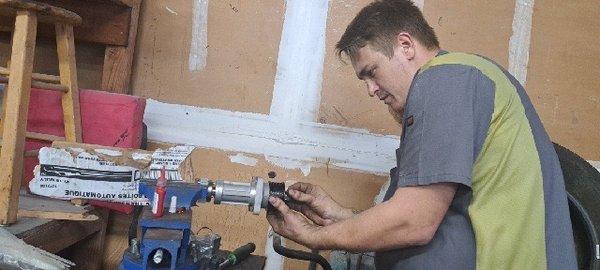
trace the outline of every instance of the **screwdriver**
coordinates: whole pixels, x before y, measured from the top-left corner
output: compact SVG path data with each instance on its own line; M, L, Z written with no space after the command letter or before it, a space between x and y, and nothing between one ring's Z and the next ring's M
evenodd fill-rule
M228 254L227 259L219 265L219 269L224 269L230 266L233 266L237 264L246 258L253 252L254 252L256 247L254 243L249 243L240 247L239 247L232 252Z

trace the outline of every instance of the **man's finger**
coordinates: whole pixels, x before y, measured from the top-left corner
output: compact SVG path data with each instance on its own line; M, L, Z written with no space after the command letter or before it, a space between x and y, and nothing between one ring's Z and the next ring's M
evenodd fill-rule
M314 201L315 197L309 194L296 190L289 190L288 193L293 199L297 201L306 203L310 203Z
M269 197L269 201L271 205L277 209L281 214L287 214L290 210L288 206L280 199L276 197Z
M327 223L328 222L313 211L309 210L301 213L305 214L304 215L316 224L322 226L326 225Z
M300 191L304 193L310 193L310 190L312 190L312 184L301 182L296 182L287 189L290 190L296 190Z

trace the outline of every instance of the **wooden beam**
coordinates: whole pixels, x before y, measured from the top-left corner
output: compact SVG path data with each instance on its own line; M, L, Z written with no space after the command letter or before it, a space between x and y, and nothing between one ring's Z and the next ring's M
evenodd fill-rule
M61 84L68 88L68 92L62 95L62 104L64 120L65 134L65 138L67 141L78 142L82 142L81 122L80 115L79 96L79 92L77 80L77 75L75 55L75 46L74 42L73 29L72 25L57 23L56 25L57 41L56 39L59 67L59 71L61 80Z
M60 78L59 76L44 74L36 73L32 73L32 79L36 81L44 82L49 83L60 83ZM10 73L9 69L4 67L0 67L0 75L8 76L11 74Z
M106 232L107 228L107 222L109 215L109 211L106 209L98 209L98 216L104 221L97 232L83 241L75 248L71 254L71 258L77 265L77 269L83 269L96 270L103 269L102 265Z
M21 194L19 200L19 206L18 217L29 217L49 219L60 220L68 220L91 221L97 220L98 216L89 213L93 208L85 206L77 206L72 204L68 201L65 201L27 194Z
M57 91L66 93L69 89L67 87L59 84L42 82L36 81L31 81L31 87L49 90ZM7 77L0 75L0 84L4 84L8 83L9 79L9 77Z
M141 2L141 0L131 0L132 4L131 12L129 33L127 46L107 46L105 50L105 55L102 79L102 89L105 90L116 93L131 94L130 86L131 78L131 71L133 62L133 58L136 42L137 32Z
M15 22L15 29L12 46L10 74L12 74L7 87L5 114L3 126L3 145L0 152L0 186L0 224L7 224L16 222L18 207L18 199L23 167L23 156L25 141L26 124L31 84L31 76L33 65L36 36L37 17L32 11L18 11Z
M65 139L64 137L47 134L32 132L26 132L26 138L28 138L38 140L53 142L54 141L64 141Z
M64 249L78 242L88 236L101 229L106 220L100 217L98 220L89 222L58 220L54 220L29 230L17 234L15 235L27 243L34 246L45 250L52 253L55 253Z

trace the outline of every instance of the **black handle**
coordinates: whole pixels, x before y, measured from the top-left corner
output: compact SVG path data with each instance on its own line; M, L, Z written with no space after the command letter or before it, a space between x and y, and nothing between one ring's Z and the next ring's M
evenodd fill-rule
M252 252L254 252L256 247L254 243L249 243L240 247L239 247L232 252L228 254L227 259L219 265L218 269L226 269L227 267L236 265L240 262L247 258Z
M256 247L254 243L249 243L247 244L242 246L234 250L229 256L230 257L233 255L235 257L235 261L231 264L234 265L247 258L251 253L255 251Z

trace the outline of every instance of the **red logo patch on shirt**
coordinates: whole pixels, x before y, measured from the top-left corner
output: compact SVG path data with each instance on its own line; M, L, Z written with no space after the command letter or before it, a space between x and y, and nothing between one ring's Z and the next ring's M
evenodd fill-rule
M407 117L405 121L406 123L406 125L407 127L412 125L414 122L414 118L411 114L411 116Z

